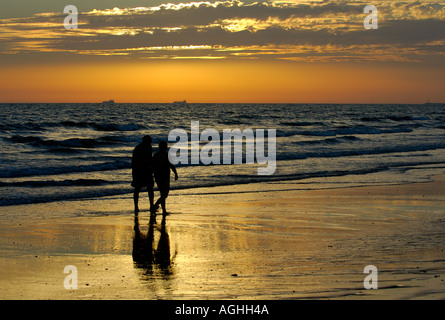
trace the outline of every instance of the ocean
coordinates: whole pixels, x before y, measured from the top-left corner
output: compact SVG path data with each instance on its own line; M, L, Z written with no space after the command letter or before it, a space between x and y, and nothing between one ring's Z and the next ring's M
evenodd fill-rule
M216 186L237 186L237 192L254 184L256 190L295 188L301 190L405 183L427 181L438 168L445 168L445 104L406 105L328 104L189 104L182 106L167 104L51 104L35 103L31 104L0 104L0 206L8 206L59 201L68 201L131 194L131 155L133 149L147 133L153 137L153 153L157 150L159 140L167 140L172 129L183 129L190 133L192 121L199 121L200 130L214 129L221 133L224 129L276 129L276 171L271 175L257 175L260 164L178 164L179 181L172 182L172 189L187 193L218 192Z

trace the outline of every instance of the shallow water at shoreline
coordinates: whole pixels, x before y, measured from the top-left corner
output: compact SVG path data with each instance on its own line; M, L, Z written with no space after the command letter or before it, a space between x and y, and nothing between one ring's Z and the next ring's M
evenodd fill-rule
M79 216L32 219L19 219L1 224L1 240L2 298L33 299L381 299L403 299L444 298L445 261L442 254L445 248L443 208L444 195L443 178L436 182L404 185L328 189L307 191L278 191L242 193L237 194L228 188L229 196L221 192L190 196L184 201L173 200L169 205L172 212L164 222L159 214L155 223L150 224L149 213L144 208L136 220L131 209L131 198L109 198L72 202L70 208L64 203L30 205L37 214L46 215L45 210L62 210L85 213ZM79 290L66 290L63 286L64 275L63 268L67 265L77 265L79 278ZM379 290L365 290L363 268L367 265L376 265L379 271ZM143 238L136 242L136 226ZM141 255L141 249L153 253Z

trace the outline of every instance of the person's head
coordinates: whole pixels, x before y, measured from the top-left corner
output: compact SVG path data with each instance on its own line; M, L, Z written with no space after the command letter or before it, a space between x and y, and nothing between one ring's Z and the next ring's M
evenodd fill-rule
M167 142L165 141L160 141L159 144L159 151L165 152L167 149Z
M151 144L152 142L151 136L149 135L145 135L142 140L143 143L147 144Z

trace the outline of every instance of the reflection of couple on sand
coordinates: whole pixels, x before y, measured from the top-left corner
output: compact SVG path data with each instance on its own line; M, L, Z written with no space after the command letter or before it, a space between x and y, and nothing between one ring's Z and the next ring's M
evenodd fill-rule
M134 201L135 213L139 213L138 201L140 192L143 187L147 188L150 205L150 211L154 214L161 204L163 215L167 214L165 202L170 190L170 170L174 172L176 181L178 177L175 166L171 164L168 158L167 148L167 144L164 140L159 142L159 150L152 157L152 140L150 136L146 134L140 144L135 147L132 157L132 175L133 179L131 184L134 188ZM153 174L160 193L160 198L154 204L154 194L153 189L154 185L153 178Z
M139 268L145 269L146 273L144 274L153 274L153 266L158 267L163 275L167 275L172 274L172 261L170 255L170 245L169 236L166 229L165 222L165 216L164 216L159 230L160 234L156 249L155 246L155 242L154 225L156 224L155 215L151 215L147 234L143 234L140 229L138 216L135 214L134 227L135 235L133 241L133 253L132 251L133 260Z

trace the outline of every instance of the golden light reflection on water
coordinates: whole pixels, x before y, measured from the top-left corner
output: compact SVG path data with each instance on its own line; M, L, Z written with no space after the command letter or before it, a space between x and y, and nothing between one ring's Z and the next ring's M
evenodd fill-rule
M224 198L219 195L186 195L186 191L175 190L168 204L173 213L164 219L159 215L154 219L144 210L136 217L129 211L115 215L68 220L44 221L0 228L4 253L12 252L22 260L15 260L10 256L0 261L5 270L12 265L17 266L5 287L10 294L22 294L27 297L54 298L110 298L177 299L285 298L355 294L362 288L356 289L363 280L363 266L370 261L383 269L394 270L400 265L415 269L415 265L405 262L417 252L412 243L422 244L429 235L415 228L425 227L411 222L418 208L428 208L430 214L442 212L440 201L432 202L425 201L421 193L403 197L401 193L391 197L382 189L370 194L370 189L355 189L349 193L344 190L321 190L310 193L289 191L289 197L273 198L273 194L259 192L243 193L239 190ZM77 266L79 271L79 290L70 292L63 289L63 267L68 264ZM438 242L437 251L443 249L440 238L430 237ZM110 208L116 211L116 203L110 203ZM397 225L398 237L392 237Z

